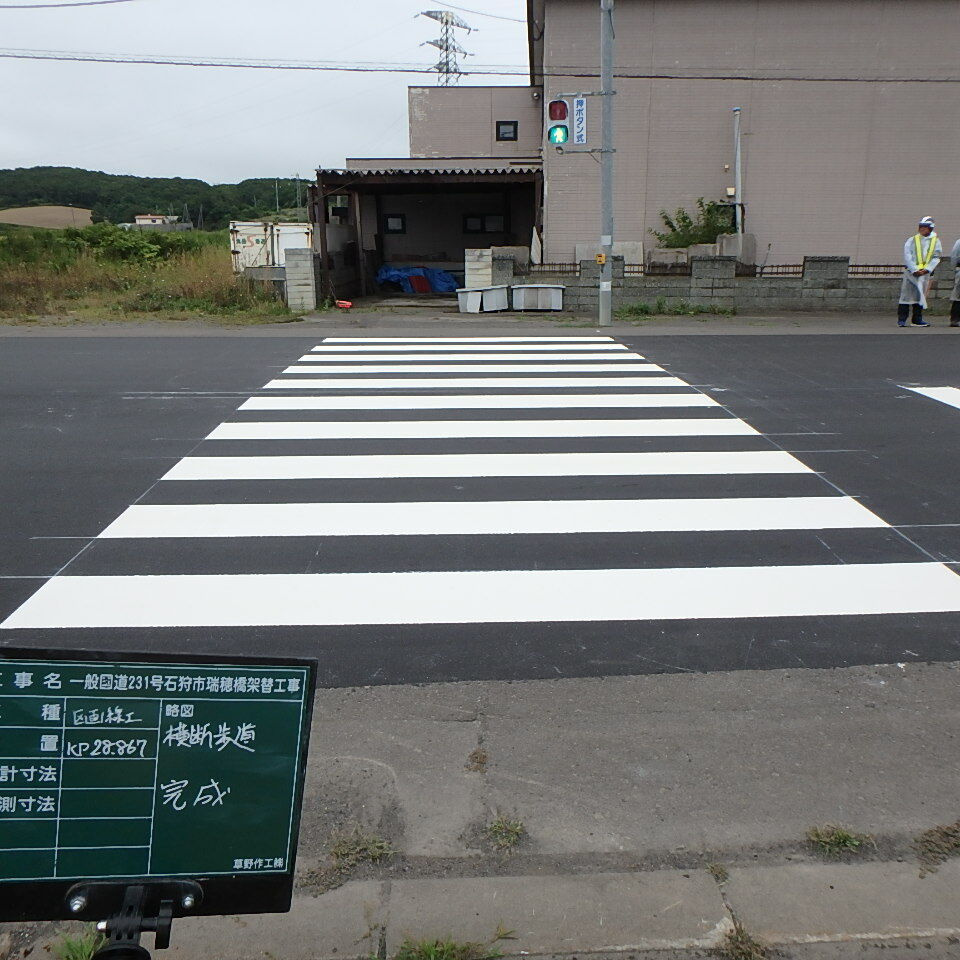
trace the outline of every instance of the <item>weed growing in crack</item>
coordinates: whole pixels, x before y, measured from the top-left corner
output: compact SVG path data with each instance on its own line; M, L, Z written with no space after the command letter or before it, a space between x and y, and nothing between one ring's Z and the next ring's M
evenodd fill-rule
M934 827L920 834L914 841L914 847L921 867L920 876L936 872L939 866L949 858L960 855L960 819L952 824Z
M739 919L733 917L734 930L728 931L722 943L715 949L715 954L723 960L765 960L769 955L767 946L746 931Z
M82 932L75 936L64 933L59 938L50 948L57 960L90 960L98 950L106 944L107 938L92 925L88 925Z
M811 828L807 834L807 839L817 852L829 859L836 859L860 853L867 844L873 843L873 837L867 834L856 833L844 827L830 824L824 826Z
M489 761L489 754L483 747L479 746L468 755L465 771L481 773L486 772L486 768Z
M335 837L329 852L332 861L328 866L309 872L304 879L305 884L318 888L319 892L324 893L341 886L348 881L351 872L360 865L366 863L380 863L393 857L396 851L390 841L371 833L367 833L358 825Z
M708 870L715 881L719 884L723 884L729 879L729 875L728 871L724 865L719 863L712 863L708 865Z
M513 820L501 815L488 825L487 830L488 835L494 847L502 851L509 851L517 848L526 837L527 833L524 823L519 819Z
M369 862L377 863L385 859L390 859L395 853L393 846L389 841L374 834L368 834L359 826L355 826L352 830L337 837L331 848L330 852L335 862L344 869L351 869L360 863Z
M496 944L506 940L516 939L513 932L504 928L502 924L498 924L496 934L487 942L457 941L450 937L432 940L412 940L408 938L403 941L392 960L497 960L505 955Z

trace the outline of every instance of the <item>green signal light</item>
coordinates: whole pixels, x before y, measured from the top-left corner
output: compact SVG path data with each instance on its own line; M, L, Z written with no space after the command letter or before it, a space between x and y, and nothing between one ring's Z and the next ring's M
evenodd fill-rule
M548 133L548 138L549 142L557 144L567 143L569 136L569 130L566 124L558 124L549 128Z

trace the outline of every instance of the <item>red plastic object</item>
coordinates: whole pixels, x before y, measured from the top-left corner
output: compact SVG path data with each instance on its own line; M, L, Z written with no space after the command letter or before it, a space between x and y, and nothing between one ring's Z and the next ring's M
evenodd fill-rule
M430 293L431 289L430 282L426 277L418 275L411 275L409 278L412 288L415 293Z
M336 300L335 303L336 307L343 309L349 309L353 306L352 301Z

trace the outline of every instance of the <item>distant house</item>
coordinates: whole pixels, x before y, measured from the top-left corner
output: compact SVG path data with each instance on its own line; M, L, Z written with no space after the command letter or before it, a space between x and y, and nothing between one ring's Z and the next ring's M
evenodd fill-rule
M135 215L135 225L139 227L155 225L168 225L176 223L181 219L177 216L157 214L152 213L150 214Z
M167 232L193 230L193 225L191 221L184 221L178 216L153 213L136 215L133 225L124 228L142 231L156 231Z

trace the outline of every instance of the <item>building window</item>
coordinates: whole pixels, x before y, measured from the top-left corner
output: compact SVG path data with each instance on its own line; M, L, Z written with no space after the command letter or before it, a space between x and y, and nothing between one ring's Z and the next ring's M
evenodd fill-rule
M389 214L384 216L383 223L383 232L386 234L406 234L406 218L405 214L399 214L391 215Z
M497 141L518 141L518 121L496 121L496 137Z
M463 218L463 233L468 234L499 233L503 233L505 229L505 219L503 215L497 214L466 214Z

